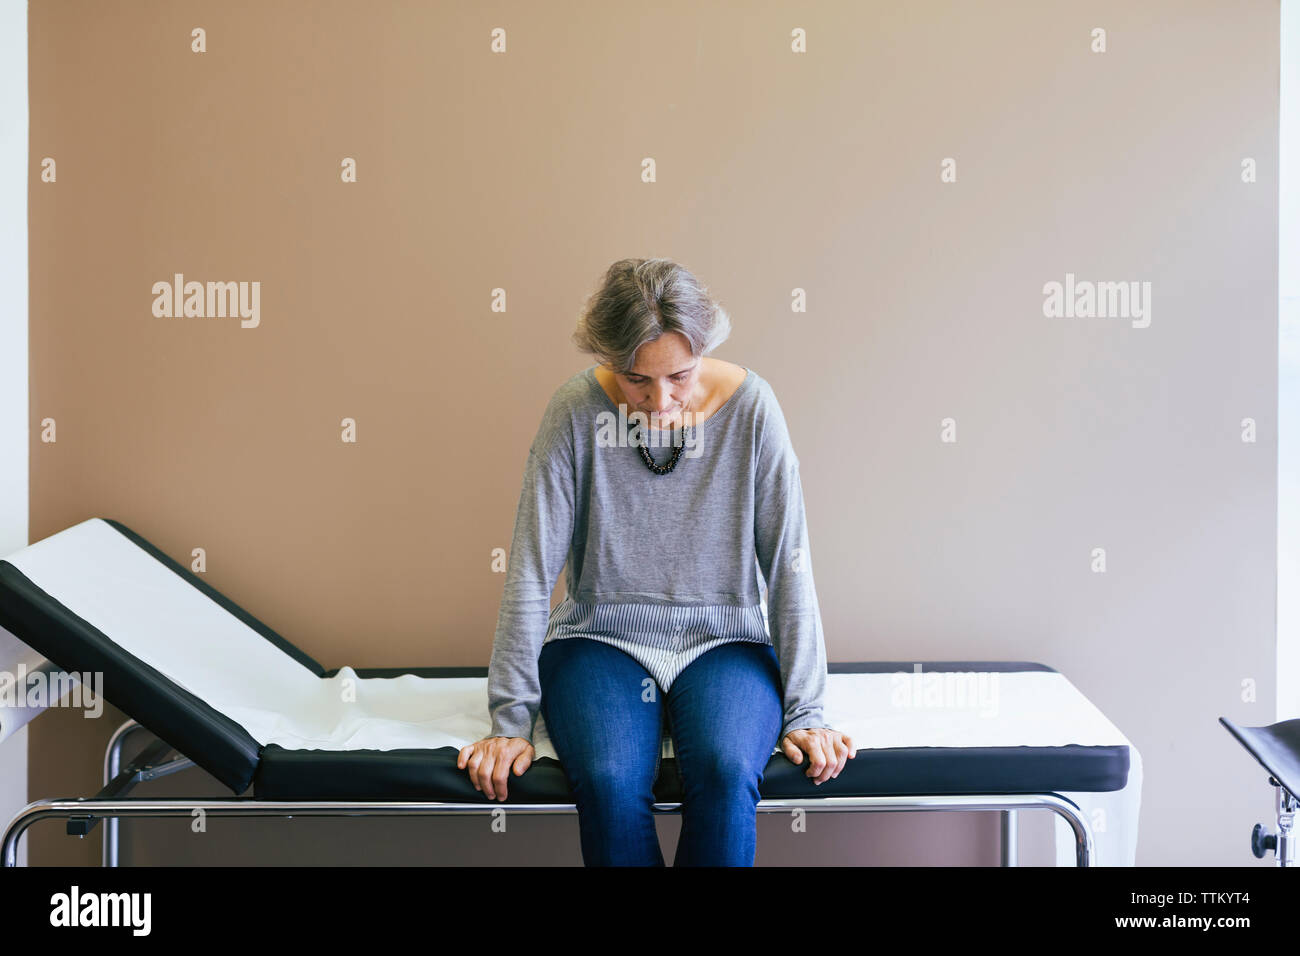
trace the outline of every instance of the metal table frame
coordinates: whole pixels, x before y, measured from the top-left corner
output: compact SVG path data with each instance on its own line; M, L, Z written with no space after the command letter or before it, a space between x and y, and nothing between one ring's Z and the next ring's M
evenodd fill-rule
M7 825L0 843L0 863L7 867L16 866L19 841L28 827L43 819L65 818L69 835L86 836L102 817L104 823L103 866L118 866L118 819L125 817L164 817L191 816L195 810L222 817L267 816L291 818L295 816L352 817L356 816L489 814L503 808L512 814L576 814L576 804L529 804L429 802L268 801L245 798L148 799L124 797L137 783L168 775L194 764L160 739L147 746L124 770L121 766L122 745L133 732L145 729L132 718L116 729L106 749L103 788L94 798L51 799L37 800L19 811ZM1095 855L1093 834L1086 816L1074 803L1055 793L1036 794L940 795L763 799L757 803L757 812L786 812L798 808L812 812L1000 811L1001 866L1017 866L1017 810L1049 810L1062 817L1074 833L1077 867L1091 866ZM652 810L662 813L680 812L681 803L655 803Z

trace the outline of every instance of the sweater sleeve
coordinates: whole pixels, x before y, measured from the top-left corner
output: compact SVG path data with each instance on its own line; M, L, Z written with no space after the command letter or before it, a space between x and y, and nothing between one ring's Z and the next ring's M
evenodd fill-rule
M540 705L538 658L548 625L551 593L569 550L573 530L575 489L570 452L545 420L528 456L514 523L503 597L501 601L487 681L488 707L491 720L490 736L521 737L530 740Z
M828 669L819 605L813 579L798 459L793 450L784 417L774 395L769 394L759 438L755 474L755 542L759 567L766 582L769 630L781 669L784 699L782 736L795 729L827 727L822 709Z

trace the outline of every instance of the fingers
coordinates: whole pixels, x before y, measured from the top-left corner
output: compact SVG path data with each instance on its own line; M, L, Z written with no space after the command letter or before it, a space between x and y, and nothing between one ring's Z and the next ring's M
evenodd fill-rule
M847 746L844 743L841 735L837 734L833 734L835 741L835 745L836 754L838 758L835 770L832 774L832 777L837 777L843 770L850 753Z
M806 775L813 779L814 783L819 785L828 778L831 765L827 751L827 742L823 734L814 732L810 735L811 740L808 746L810 761Z
M478 778L482 790L490 800L496 800L496 791L493 785L495 780L493 772L496 764L495 746L489 746L478 768Z
M809 756L809 764L805 773L817 786L837 776L842 772L848 759L854 758L856 754L850 738L838 732L825 729L809 730L805 747Z
M508 759L508 754L504 755L498 754L492 774L493 791L497 800L504 801L507 797L507 782L512 762Z
M474 790L483 793L485 787L489 788L487 795L491 800L491 780L489 776L491 772L491 763L489 749L484 741L480 740L477 744L470 744L461 751L459 756L456 760L456 766L469 768L469 780L474 786Z
M524 748L514 761L513 768L516 775L522 775L530 766L533 752L531 746Z
M466 748L469 752L466 758L466 765L468 769L468 776L475 789L481 792L481 788L478 778L478 768L483 758L483 755L477 743Z
M475 789L491 800L505 801L508 797L507 781L511 770L519 777L530 767L535 751L530 742L523 738L491 737L467 746L458 751L457 765L459 769L467 769L469 778Z

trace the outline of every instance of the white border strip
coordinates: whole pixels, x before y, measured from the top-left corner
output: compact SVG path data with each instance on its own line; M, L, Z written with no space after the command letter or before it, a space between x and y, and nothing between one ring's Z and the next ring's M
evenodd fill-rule
M28 9L26 0L0 1L0 288L6 291L0 299L0 555L26 546L29 540L28 441L29 437L28 374L28 161L29 145L28 76ZM23 728L0 745L0 818L6 821L27 804L27 730ZM19 851L19 865L26 865L26 844Z

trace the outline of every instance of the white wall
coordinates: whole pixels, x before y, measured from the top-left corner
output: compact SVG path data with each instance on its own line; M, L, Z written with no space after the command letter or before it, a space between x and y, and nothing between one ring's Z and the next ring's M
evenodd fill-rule
M27 216L28 167L27 0L0 1L0 288L6 291L0 299L0 556L28 545L28 283ZM0 827L27 803L27 731L26 727L0 745ZM19 851L19 865L26 864L26 840Z
M1280 116L1279 154L1279 331L1278 552L1278 720L1300 717L1300 0L1283 0L1281 7Z

